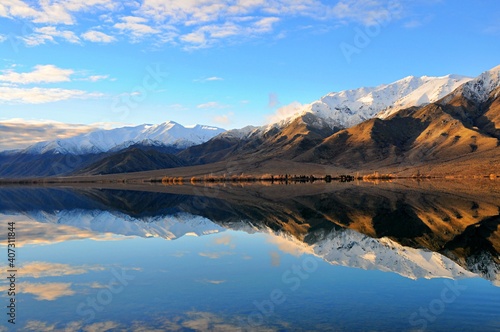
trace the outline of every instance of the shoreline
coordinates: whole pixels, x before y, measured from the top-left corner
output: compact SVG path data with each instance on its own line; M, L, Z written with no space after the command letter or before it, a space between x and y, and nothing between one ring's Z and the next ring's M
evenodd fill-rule
M116 184L127 185L150 184L160 184L167 186L191 184L191 185L206 184L214 185L219 184L223 185L228 184L258 184L269 185L290 184L352 182L368 182L415 181L430 181L434 180L441 181L454 181L486 180L493 181L500 180L500 175L476 175L472 176L456 175L432 176L433 175L410 176L396 176L391 174L369 175L358 176L342 174L343 175L326 175L322 176L314 175L271 175L267 174L262 176L248 175L232 176L232 177L208 175L200 177L178 176L148 177L150 178L137 177L133 177L133 173L123 173L118 174L87 176L31 178L6 178L0 179L0 187L7 186L35 186L83 184Z

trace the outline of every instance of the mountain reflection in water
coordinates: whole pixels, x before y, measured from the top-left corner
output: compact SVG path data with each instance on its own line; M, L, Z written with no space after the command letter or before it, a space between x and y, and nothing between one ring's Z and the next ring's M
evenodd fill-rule
M285 246L312 254L331 264L393 272L412 279L441 277L460 278L478 275L500 286L500 193L497 186L486 184L469 191L470 183L439 183L401 182L376 186L369 184L295 185L253 186L249 188L229 187L168 187L154 186L135 188L49 188L13 187L0 189L0 213L25 215L38 223L25 223L19 230L19 245L44 242L51 243L71 239L95 237L108 238L117 235L148 237L158 237L173 240L189 234L199 236L232 230L270 234Z

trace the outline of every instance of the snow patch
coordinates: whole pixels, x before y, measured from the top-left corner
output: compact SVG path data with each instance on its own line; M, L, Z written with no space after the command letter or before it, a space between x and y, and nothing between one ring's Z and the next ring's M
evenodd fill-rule
M319 100L305 106L299 111L290 116L271 124L268 128L277 127L282 128L296 119L308 113L312 113L325 121L331 128L335 127L348 128L374 117L384 119L403 109L415 106L420 106L437 101L449 94L472 78L456 75L448 75L440 77L431 77L427 76L419 77L409 76L393 83L372 87L365 87L357 89L330 93Z
M203 143L221 133L226 131L220 128L201 125L186 127L172 121L169 121L161 124L146 124L133 127L124 127L108 130L100 129L84 134L68 138L42 142L33 145L21 151L30 154L55 153L79 155L83 154L108 152L107 151L126 148L132 145L139 144L144 142L149 145L162 146L170 146L182 149Z
M500 65L494 68L481 74L480 76L464 85L463 94L467 99L481 103L486 102L490 96L492 92L500 87Z

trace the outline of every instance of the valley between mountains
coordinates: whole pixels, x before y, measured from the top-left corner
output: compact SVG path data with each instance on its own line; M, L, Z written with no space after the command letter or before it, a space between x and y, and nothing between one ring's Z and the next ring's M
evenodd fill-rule
M408 77L393 83L373 88L365 88L328 94L321 99L306 106L297 113L281 121L260 127L249 126L241 129L226 131L220 128L199 125L186 127L172 121L157 125L147 125L95 131L61 140L41 142L22 150L4 151L0 153L0 177L7 181L23 178L53 178L59 180L133 180L156 179L165 176L186 177L211 175L224 176L278 174L310 174L323 176L327 174L370 174L374 172L403 177L420 176L445 177L471 177L475 176L497 178L500 174L500 65L473 79L455 75L440 77Z

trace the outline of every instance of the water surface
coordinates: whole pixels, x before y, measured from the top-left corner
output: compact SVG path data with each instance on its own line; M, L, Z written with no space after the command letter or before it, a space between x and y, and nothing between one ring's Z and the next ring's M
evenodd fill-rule
M7 274L7 230L9 223L16 223L16 325L9 324L5 314L1 324L5 330L34 331L322 331L500 331L500 192L495 184L440 184L412 182L408 183L252 186L248 187L164 187L64 188L6 187L0 189L0 219L5 230L1 241L3 254L2 271ZM11 297L8 293L9 283L4 279L0 284L5 309Z

